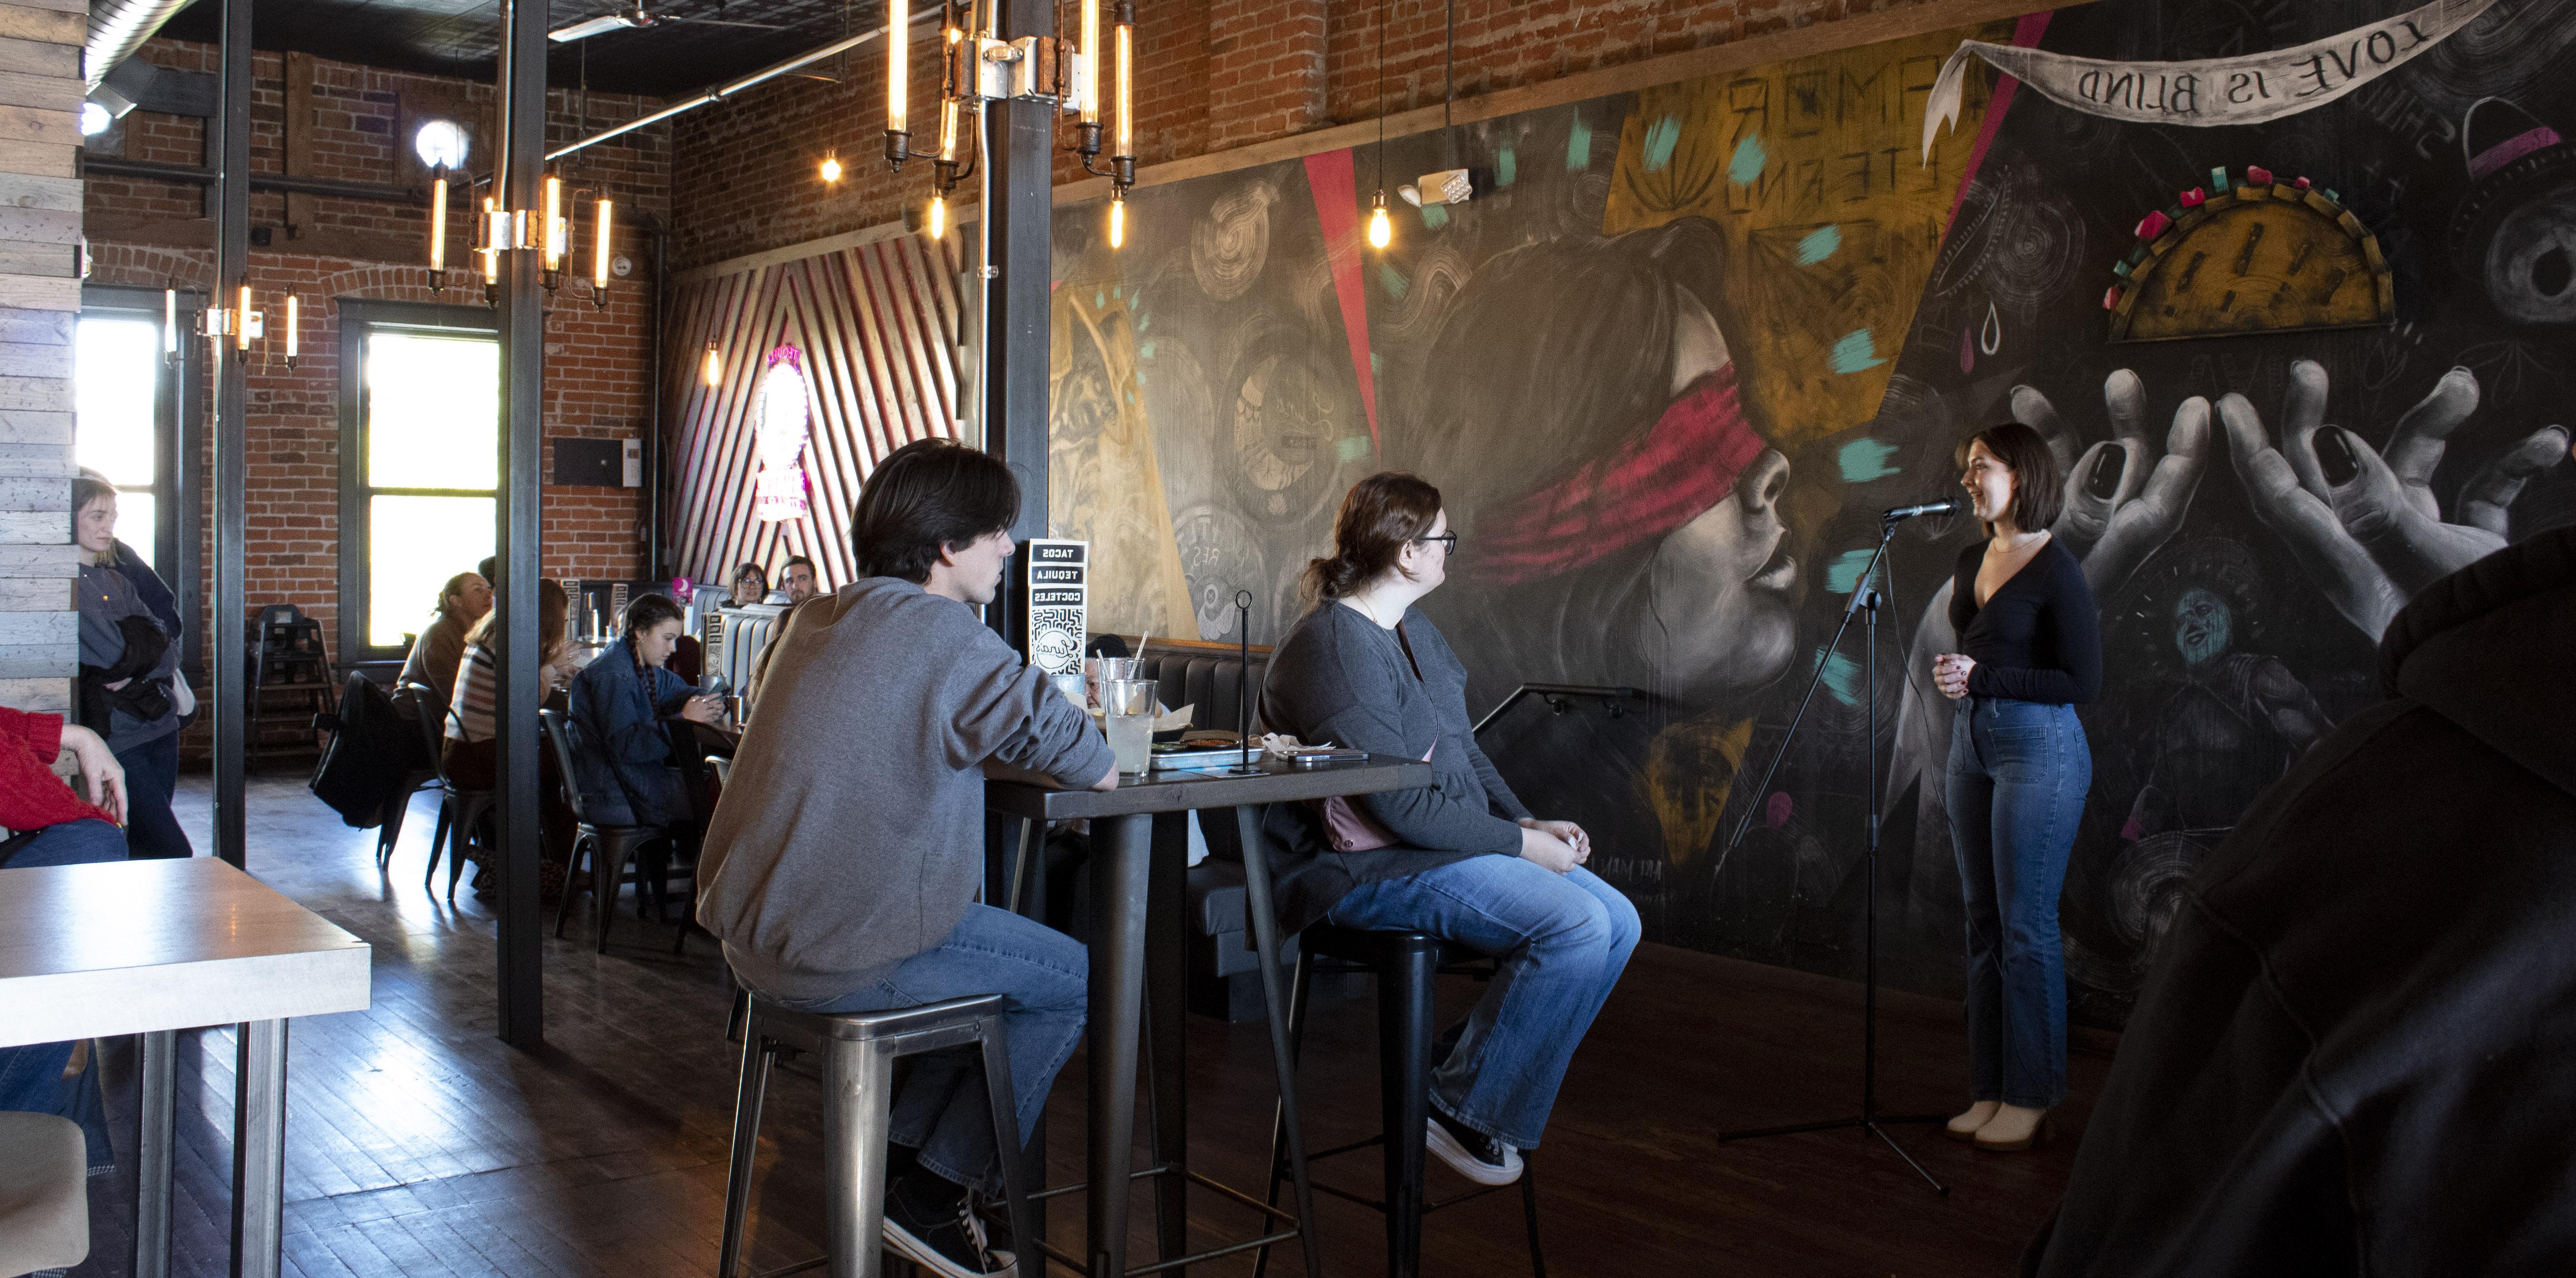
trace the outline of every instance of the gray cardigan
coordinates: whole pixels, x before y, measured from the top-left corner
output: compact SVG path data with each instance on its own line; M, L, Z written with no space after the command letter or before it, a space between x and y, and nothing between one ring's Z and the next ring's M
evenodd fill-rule
M1517 821L1530 815L1474 740L1464 697L1467 673L1435 626L1417 610L1408 610L1399 624L1403 638L1347 606L1329 602L1308 612L1273 653L1263 687L1262 717L1271 728L1310 743L1332 743L1378 754L1420 759L1428 753L1436 780L1432 787L1364 796L1354 802L1401 841L1397 846L1362 853L1331 850L1317 809L1305 804L1273 804L1264 827L1280 851L1278 900L1283 926L1294 930L1318 919L1359 883L1406 876L1479 854L1518 855L1522 833Z
M962 917L984 874L984 766L989 760L1085 787L1109 772L1115 758L1091 720L961 604L895 578L869 578L805 605L777 648L761 698L705 837L697 919L718 937L742 981L772 997L810 999L848 993L942 941Z

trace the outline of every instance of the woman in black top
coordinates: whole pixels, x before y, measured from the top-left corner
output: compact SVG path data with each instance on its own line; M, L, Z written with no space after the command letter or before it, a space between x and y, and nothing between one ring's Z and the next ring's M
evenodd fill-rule
M1641 931L1637 912L1624 895L1582 866L1593 850L1587 833L1570 821L1535 819L1476 745L1464 701L1467 671L1415 602L1443 583L1453 544L1438 489L1410 474L1382 473L1355 484L1336 517L1334 555L1312 561L1306 576L1312 606L1273 653L1263 692L1263 717L1276 729L1303 739L1429 762L1433 785L1319 805L1273 804L1266 825L1281 848L1277 907L1291 930L1321 919L1347 928L1420 930L1500 958L1500 971L1474 1009L1449 1035L1454 1043L1433 1073L1426 1147L1459 1173L1486 1186L1512 1183L1524 1169L1516 1149L1535 1149L1575 1047L1621 974Z
M1972 1107L1949 1122L1948 1135L1993 1150L2025 1149L2041 1138L2045 1114L2065 1093L2066 1011L2058 902L2091 772L2090 748L2072 707L2096 699L2102 674L2097 611L2079 564L2048 532L2064 504L2062 470L2037 432L2016 422L1979 431L1961 452L1962 485L1989 539L1961 552L1949 615L1962 650L1936 657L1933 676L1942 693L1959 703L1945 784L1967 920L1965 1013L1970 1042Z

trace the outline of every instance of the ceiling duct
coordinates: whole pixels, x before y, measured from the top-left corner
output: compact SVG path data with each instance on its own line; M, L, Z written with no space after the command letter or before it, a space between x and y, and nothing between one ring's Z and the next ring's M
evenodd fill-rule
M192 0L94 0L90 10L84 56L85 88L97 89L111 71L131 55L177 13L186 7Z

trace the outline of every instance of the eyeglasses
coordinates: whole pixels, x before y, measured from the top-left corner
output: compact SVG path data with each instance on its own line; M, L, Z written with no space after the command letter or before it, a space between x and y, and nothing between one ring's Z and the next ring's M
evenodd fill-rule
M1444 553L1455 553L1460 537L1454 530L1437 535L1421 537L1412 540L1416 543L1438 543L1443 545Z

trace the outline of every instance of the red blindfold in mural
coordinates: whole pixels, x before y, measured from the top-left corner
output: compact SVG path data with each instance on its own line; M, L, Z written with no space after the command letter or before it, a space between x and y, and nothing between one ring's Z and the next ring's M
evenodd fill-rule
M1664 411L1653 427L1610 454L1593 459L1567 478L1497 504L1492 514L1479 517L1468 571L1477 579L1499 585L1519 584L1581 570L1630 547L1657 540L1726 499L1743 471L1767 446L1744 418L1733 364L1697 380Z

